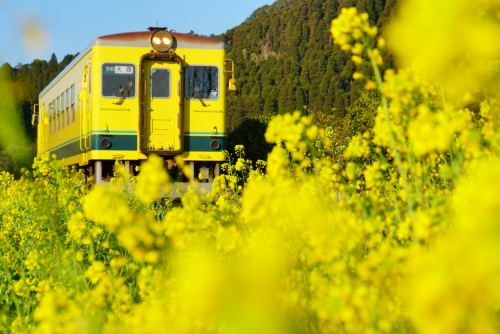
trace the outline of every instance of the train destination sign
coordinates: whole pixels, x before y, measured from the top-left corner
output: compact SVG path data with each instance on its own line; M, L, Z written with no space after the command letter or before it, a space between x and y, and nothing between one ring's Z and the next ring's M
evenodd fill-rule
M105 74L109 75L112 74L132 74L134 73L134 69L133 66L121 66L118 65L114 66L105 66Z

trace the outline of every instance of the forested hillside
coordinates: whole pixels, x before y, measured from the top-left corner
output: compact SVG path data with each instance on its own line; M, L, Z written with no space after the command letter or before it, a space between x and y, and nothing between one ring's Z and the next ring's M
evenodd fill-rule
M27 133L34 139L35 134L30 125L31 111L31 106L38 101L38 96L41 91L46 86L73 60L76 55L66 55L62 61L58 62L54 53L49 61L36 59L30 64L17 64L14 68L8 63L3 64L0 70L8 79L12 87L19 110L22 111L22 115Z
M289 112L295 110L307 110L339 117L345 116L346 108L362 94L362 84L353 80L354 65L347 54L333 44L330 32L331 22L338 14L342 7L356 6L360 12L366 12L379 28L383 27L395 7L396 0L278 0L274 4L257 9L246 21L219 37L227 43L229 55L235 62L238 92L228 97L228 124L231 129L247 117L261 114ZM366 68L366 75L371 71Z
M0 68L0 76L8 85L14 96L15 108L19 114L18 119L21 124L19 128L24 129L28 138L33 144L28 148L26 144L11 143L4 147L0 146L0 171L8 171L18 173L21 167L30 167L36 150L34 144L36 136L35 130L31 125L31 108L38 100L38 96L42 89L54 78L73 60L76 55L68 55L59 63L54 53L49 61L35 59L31 64L18 64L13 67L8 63L4 63ZM4 121L7 119L3 113L8 111L2 109L0 115ZM0 127L0 131L4 131L3 127Z

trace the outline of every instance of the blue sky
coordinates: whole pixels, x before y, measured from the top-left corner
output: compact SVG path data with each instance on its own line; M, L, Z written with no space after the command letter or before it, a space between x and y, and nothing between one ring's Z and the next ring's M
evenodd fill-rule
M7 62L14 66L18 63L30 63L35 59L49 60L52 53L56 54L58 61L62 60L65 55L78 53L88 46L95 37L115 33L146 30L150 26L165 26L178 32L188 32L192 29L195 33L206 35L222 33L240 24L259 7L272 4L275 0L212 0L208 1L194 0L151 0L143 1L122 0L118 1L100 0L71 1L53 0L0 0L0 65Z

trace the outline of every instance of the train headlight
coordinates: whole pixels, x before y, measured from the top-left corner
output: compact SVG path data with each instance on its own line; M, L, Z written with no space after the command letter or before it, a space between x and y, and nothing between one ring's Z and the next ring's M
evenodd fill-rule
M153 34L151 38L151 44L154 49L159 52L165 52L169 50L172 46L173 44L173 38L171 34L167 31L165 30L159 30L154 33Z
M154 46L158 46L161 45L162 41L161 40L159 37L153 37L152 42Z

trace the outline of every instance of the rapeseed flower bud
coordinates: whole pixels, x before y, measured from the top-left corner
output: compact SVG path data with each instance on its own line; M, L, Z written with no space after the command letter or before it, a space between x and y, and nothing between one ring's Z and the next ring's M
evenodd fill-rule
M362 64L363 60L360 56L354 55L351 58L351 59L356 66L360 66L358 65Z
M242 157L244 154L244 146L242 145L236 145L235 148L235 152L237 156Z
M93 237L97 237L98 236L103 232L101 228L97 226L93 226L90 230L90 232Z
M363 50L364 49L363 44L359 43L355 43L353 47L352 46L351 51L354 55L358 55L358 56L362 54Z
M370 91L368 90L375 90L377 87L376 83L371 80L367 80L366 85L365 83L364 90Z
M374 61L375 61L376 64L380 66L381 65L383 64L383 60L378 49L373 49L368 51L368 57Z
M311 125L313 126L308 127L306 131L306 135L308 139L312 141L317 139L318 135L318 127L315 125Z
M385 47L386 43L385 39L383 37L379 37L381 38L378 38L377 42L377 46L379 49L383 49Z
M363 78L365 76L362 73L358 72L354 72L352 77L353 77L354 80L358 80Z
M367 27L366 32L369 36L374 37L376 36L378 32L378 28L376 26L372 26L368 28Z
M81 262L83 261L84 257L84 252L80 250L78 252L77 250L75 257L76 261Z
M358 28L354 28L352 31L352 36L354 40L358 40L363 36L363 32L362 30Z
M242 158L238 158L237 163L236 161L236 165L235 167L237 171L242 171L246 169L245 160Z

